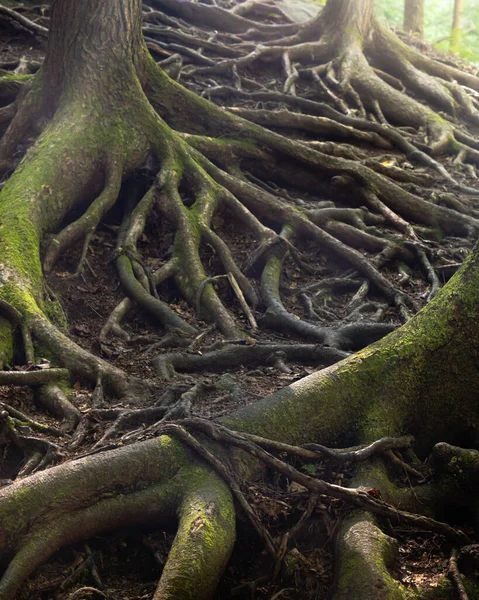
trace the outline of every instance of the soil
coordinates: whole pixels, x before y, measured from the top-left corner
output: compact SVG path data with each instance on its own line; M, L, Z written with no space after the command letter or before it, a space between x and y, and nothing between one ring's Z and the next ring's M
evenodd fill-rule
M132 344L114 337L107 343L99 344L100 331L111 312L124 297L113 261L116 235L122 219L121 202L104 220L92 239L85 268L80 276L72 277L81 252L80 247L67 252L47 279L48 291L60 299L66 315L68 335L81 346L103 356L131 374L154 381L157 375L151 364L151 346L162 338L165 331L135 308L123 325L127 333L140 343ZM106 535L60 551L45 565L39 568L23 590L19 600L67 599L72 592L84 586L98 588L109 600L139 600L151 598L174 535L174 524L168 529L154 527ZM329 597L333 579L334 533L348 509L339 502L321 499L302 532L297 536L289 561L278 578L271 582L271 563L245 517L239 516L237 545L216 598L310 600ZM231 412L315 371L318 365L288 363L290 372L282 372L277 366L260 364L202 373L202 380L221 385L209 386L193 408L193 415L212 418ZM450 548L440 536L417 531L395 529L394 534L400 541L399 561L394 568L403 583L410 588L434 588L446 570ZM247 488L248 498L274 536L282 536L299 520L307 505L307 493L288 481L275 479ZM299 242L298 248L309 270L301 269L291 258L287 261L281 284L287 309L293 314L304 316L304 308L295 292L324 278L344 275L347 269L305 242ZM42 60L44 43L9 22L0 20L0 62L6 67L24 57L33 64ZM167 261L173 233L159 215L150 222L138 246L146 266L154 269ZM159 295L179 314L205 334L196 342L192 351L200 353L223 338L196 316L170 282L159 287ZM5 402L42 423L56 428L60 425L52 417L37 409L32 391L22 388L0 387L0 402ZM472 244L465 239L447 238L427 241L428 249L444 263L462 262ZM56 440L64 460L91 451L108 424L92 418L82 444L72 450L69 435ZM239 264L247 263L247 234L221 214L215 218ZM382 163L433 175L430 171L411 165L401 154L377 150L366 144L354 145L370 157L381 157ZM71 402L86 416L93 411L92 388L84 381L74 381ZM353 292L338 296L324 298L323 306L339 324L347 318ZM419 270L414 270L403 289L419 307L425 305L428 287ZM265 69L251 68L246 76L272 91L282 89L281 74L263 65ZM0 459L0 479L5 483L14 477L22 461L17 452L6 446ZM320 464L303 466L330 481L346 485L350 474L343 468ZM286 335L262 328L250 336L255 343L296 343ZM220 279L216 288L247 329L246 320L235 297L225 282ZM444 163L455 178L472 186L477 184L469 169L446 158ZM220 265L211 247L204 247L202 258L210 276L221 274ZM295 189L279 190L307 206L329 198L320 193L312 199ZM197 374L181 374L171 383L182 393L199 381ZM183 78L182 83L200 94L213 82L195 76ZM39 22L48 14L48 6L35 6L21 10ZM401 323L396 310L388 307L384 320L394 324ZM400 277L396 270L385 268L380 271L397 285ZM448 186L439 182L428 194L449 193ZM213 84L232 84L225 77L219 76ZM15 368L23 370L22 357L17 357ZM86 590L81 598L101 597ZM254 107L251 102L230 102L235 105ZM195 35L208 38L209 32L196 30ZM302 95L313 94L307 89L301 89ZM167 348L157 350L156 354L171 351ZM251 280L258 287L258 278Z

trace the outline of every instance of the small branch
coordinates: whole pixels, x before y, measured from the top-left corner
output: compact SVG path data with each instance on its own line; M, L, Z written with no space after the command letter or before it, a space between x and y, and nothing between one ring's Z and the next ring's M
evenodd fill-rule
M106 594L99 590L95 588L86 586L79 589L74 592L68 596L67 600L81 600L84 598L85 594L90 595L96 595L106 599L109 597Z
M413 467L399 458L393 450L389 450L385 452L385 453L389 460L394 464L405 471L406 473L411 475L418 479L418 480L423 481L425 476Z
M233 290L234 291L251 327L252 331L256 331L258 327L256 321L252 312L247 303L242 291L235 278L233 274L230 271L227 276Z

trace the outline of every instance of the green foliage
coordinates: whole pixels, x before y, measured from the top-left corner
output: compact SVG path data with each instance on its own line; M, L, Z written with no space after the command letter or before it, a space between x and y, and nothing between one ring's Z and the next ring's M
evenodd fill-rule
M425 39L444 51L448 51L450 47L450 41L454 0L425 0ZM460 56L479 66L479 2L475 0L464 0L464 8L462 22L462 32L458 44L458 52ZM379 16L387 21L391 26L401 28L403 21L404 2L395 0L376 0L377 12Z

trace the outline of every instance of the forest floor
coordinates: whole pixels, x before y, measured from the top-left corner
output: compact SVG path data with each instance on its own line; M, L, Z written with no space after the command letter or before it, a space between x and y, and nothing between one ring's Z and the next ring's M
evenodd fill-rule
M150 363L152 357L170 350L151 347L162 338L162 330L152 336L152 324L139 309L132 312L123 327L137 343L133 345L115 337L100 343L99 334L112 310L124 298L113 261L116 234L123 218L120 202L102 222L91 242L86 265L80 276L71 277L82 248L76 248L65 254L47 279L49 291L61 300L68 322L68 334L75 342L139 377L155 380L157 374ZM175 531L171 530L135 530L106 535L61 551L36 572L20 596L20 600L68 599L75 589L88 585L98 589L110 600L138 600L151 598ZM273 567L245 517L239 515L238 542L216 598L307 600L328 598L333 583L334 533L347 507L337 500L318 505L297 540L294 565L272 583L267 576ZM219 371L183 374L166 384L178 397L201 380L205 385L191 412L206 419L221 416L287 385L317 370L316 364L274 361L270 364L250 364ZM446 573L450 547L441 536L427 532L395 529L394 534L400 541L400 559L394 570L397 578L412 589L425 586L433 590L442 574ZM249 486L248 498L274 536L280 536L297 522L307 506L307 493L284 478ZM288 312L304 317L305 305L301 293L323 279L343 276L350 270L307 243L297 243L303 262L312 267L305 270L290 258L285 265L280 286ZM94 401L90 385L81 380L74 382L71 402L83 413L82 433L52 439L64 460L91 452L109 424L95 417L95 410L106 407L101 398ZM0 65L7 70L24 58L31 64L42 62L45 42L4 19L0 23ZM354 149L361 153L361 160L374 159L386 167L392 167L435 178L427 194L462 197L431 170L412 164L397 151L380 149L366 143L354 142ZM157 220L150 220L138 246L146 266L154 270L168 258L173 239L171 230L158 214ZM204 334L187 348L190 353L203 353L223 339L217 330L200 321L170 283L159 285L159 296ZM312 291L314 302L329 324L347 323L357 301L354 290L335 296ZM429 288L419 270L385 268L380 272L401 289L420 307L426 305ZM0 387L0 401L51 427L58 428L58 421L36 408L32 391L24 388ZM439 237L426 243L441 267L462 263L473 242L459 237ZM265 63L249 67L245 74L260 89L283 91L284 74ZM240 266L248 262L246 235L231 222L220 222L222 214L214 217ZM5 446L0 457L0 481L7 486L23 462L18 450ZM220 74L214 80L200 74L182 77L181 83L208 98L208 88L232 83ZM445 157L444 164L457 181L479 188L474 169ZM263 327L251 336L252 343L290 344L297 342L287 335ZM318 465L303 465L308 472L316 472L333 483L348 483L348 468L332 469ZM219 279L216 290L228 306L233 306L236 318L246 326L245 317L226 281ZM322 200L321 189L313 199L293 189L276 189L277 193L304 207ZM205 246L202 255L204 265L211 276L222 274L222 267L212 247ZM376 298L383 322L400 325L401 320L395 308L382 306L382 299ZM9 3L37 22L48 15L48 6L23 7ZM278 108L270 104L229 99L227 105L251 108ZM203 39L211 33L188 24L191 33ZM156 60L167 58L174 50L157 47ZM298 84L298 94L308 98L308 88L304 82ZM128 443L119 434L109 442L116 444ZM306 134L294 130L288 135L304 139ZM145 170L140 187L152 175ZM260 271L251 273L257 286ZM86 590L81 598L97 597ZM423 52L435 52L423 44ZM413 183L404 187L414 192ZM400 481L408 485L406 474Z

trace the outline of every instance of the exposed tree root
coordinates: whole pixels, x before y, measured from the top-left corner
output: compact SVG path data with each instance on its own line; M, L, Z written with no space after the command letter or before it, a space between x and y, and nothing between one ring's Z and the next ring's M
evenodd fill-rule
M6 17L14 22L19 24L28 31L33 33L42 37L46 37L48 33L48 29L32 21L18 12L9 8L5 6L1 5L0 8L0 14L2 17Z
M114 528L178 517L178 530L154 600L203 599L211 597L230 556L235 534L235 517L230 488L274 558L276 577L287 553L287 536L278 543L260 522L239 483L272 469L312 493L301 527L323 495L396 523L405 523L444 535L459 544L470 543L466 534L438 520L452 490L477 488L477 456L448 444L434 446L435 479L417 491L397 489L386 476L383 458L420 479L422 471L391 451L410 447L409 431L417 435L420 455L442 438L453 444L479 416L470 391L477 388L477 322L478 249L443 292L436 268L441 258L425 233L470 237L479 231L477 201L425 195L419 173L410 174L382 159L368 161L347 148L334 149L309 135L350 139L389 151L400 149L408 159L436 171L457 190L472 196L477 191L457 183L432 155L451 151L472 164L479 164L478 141L456 127L455 114L475 124L478 115L463 86L478 89L476 77L459 77L405 49L366 12L353 11L351 27L339 29L328 8L308 24L260 25L231 11L195 3L155 0L152 5L192 21L201 20L235 35L203 40L182 30L178 20L150 11L147 28L150 48L180 51L198 66L183 75L226 75L253 93L214 86L211 93L264 102L282 102L308 114L231 107L226 111L182 88L155 64L141 41L140 1L75 3L56 0L46 64L0 113L0 126L7 128L0 149L3 170L14 166L17 146L31 135L38 137L0 194L0 304L3 366L13 361L14 328L20 328L25 359L33 363L37 346L51 353L54 369L0 372L0 383L37 386L41 401L72 430L81 416L56 384L74 374L96 384L90 415L81 422L70 447L75 448L95 418L113 421L87 456L26 478L59 457L53 444L16 433L8 406L2 413L2 440L17 445L27 459L16 482L1 491L0 553L11 560L0 582L0 597L13 600L25 579L58 548ZM137 203L127 203L113 258L126 298L115 308L99 336L104 347L110 332L132 342L134 337L120 322L135 302L167 331L160 345L189 345L190 352L161 353L152 363L165 380L177 370L225 369L250 362L266 362L287 373L289 359L330 367L222 420L223 426L187 418L179 424L164 422L190 416L192 406L209 385L205 380L144 407L155 388L148 381L138 380L74 343L47 318L40 250L41 239L53 232L42 261L49 272L68 250L83 241L77 273L86 261L92 236L106 213L117 204L123 181L148 164L155 182ZM335 598L368 599L380 584L386 597L405 598L404 590L387 570L396 544L369 516L356 512L345 519L339 537L340 572ZM363 462L350 489L305 474L272 453L316 460ZM145 228L159 212L174 239L161 269L152 274L139 242ZM283 94L269 94L243 76L242 69L260 60L281 63L284 75ZM417 266L431 300L425 310L395 332L397 320L407 321L416 308L399 288L412 276L393 277ZM289 265L320 278L331 264L339 262L354 272L297 289L286 287ZM227 341L212 352L191 353L201 335L199 319L209 320ZM258 325L310 340L316 344L250 343ZM337 295L347 292L341 326L324 325L334 311L319 300L325 289ZM157 286L171 279L196 315L168 306ZM305 80L316 82L319 97L334 103L338 111L299 95ZM228 235L228 219L244 234L243 265ZM393 129L388 122L428 130L426 143L410 142L410 131ZM405 94L411 90L449 114L447 120ZM418 515L421 494L437 496L430 514ZM106 452L104 444L121 436L120 444L150 436L146 440ZM321 250L321 265L311 264L302 252L309 247ZM361 446L343 451L327 448L344 440L346 430L351 443ZM295 295L301 296L307 319L293 315ZM224 443L236 449L219 460L215 453ZM121 407L105 408L109 393L121 399ZM440 377L445 362L461 376ZM66 32L57 27L63 10L68 12ZM294 140L279 134L294 127ZM375 343L353 357L347 352ZM459 258L438 267L453 269ZM156 20L175 28L165 33ZM102 36L115 42L110 53ZM87 9L92 18L74 20ZM250 454L262 463L260 468L244 455ZM273 40L257 47L250 40ZM230 307L239 302L240 317Z
M17 479L25 477L59 461L61 456L56 445L45 439L23 435L17 432L18 426L27 425L32 427L33 423L29 422L25 423L9 416L9 410L2 410L0 414L0 445L3 447L12 445L23 453L25 461L17 475Z
M457 550L453 549L449 560L448 569L448 575L451 579L457 589L459 600L469 600L469 597L464 586L457 564Z
M62 421L62 428L67 432L75 429L81 417L79 410L71 403L63 390L55 384L47 384L39 389L37 396L40 404L50 412L54 416Z
M23 372L16 371L0 372L0 385L16 385L39 386L45 385L45 384L66 379L70 373L65 369L52 369L27 371Z
M232 346L227 345L221 349L199 354L176 353L159 355L152 362L159 375L164 379L168 380L174 375L176 370L183 371L207 370L212 368L227 369L233 366L254 363L269 362L271 358L280 355L286 360L313 362L317 365L325 365L332 364L346 357L348 353L332 348L316 344L297 344L293 345L285 344L260 344L246 345L236 344Z

